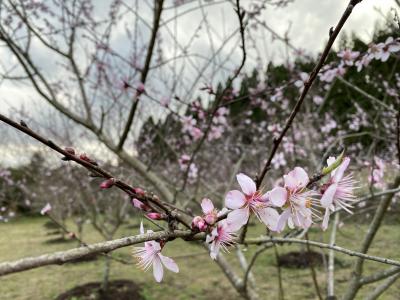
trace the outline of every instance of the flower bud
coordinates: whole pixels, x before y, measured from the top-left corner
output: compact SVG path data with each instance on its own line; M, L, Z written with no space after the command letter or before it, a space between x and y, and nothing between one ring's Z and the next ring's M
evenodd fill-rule
M143 189L139 188L133 188L133 192L139 196L145 196L145 191Z
M111 188L115 183L117 181L113 178L110 178L106 180L101 183L100 186L101 189L107 189Z
M147 217L153 220L159 220L163 219L163 218L162 214L156 212L152 212L145 215L147 216Z
M149 209L151 208L139 200L135 198L134 197L131 201L132 205L140 210L147 211L151 210Z
M192 221L192 228L195 229L195 228L201 231L205 231L207 228L207 224L203 218L199 216L196 216Z
M139 95L140 95L144 93L145 91L145 87L143 83L141 81L137 86L136 88L138 96Z

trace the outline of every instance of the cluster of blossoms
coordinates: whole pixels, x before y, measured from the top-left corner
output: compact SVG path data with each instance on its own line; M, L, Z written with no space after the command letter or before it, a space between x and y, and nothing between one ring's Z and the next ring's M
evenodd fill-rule
M312 182L304 169L300 167L295 168L283 177L283 186L276 186L271 191L263 192L258 188L256 182L246 175L241 173L236 176L239 185L242 190L230 190L225 197L225 206L222 210L218 211L211 200L206 198L201 201L202 214L193 218L191 226L194 232L204 232L206 236L206 243L209 248L211 258L216 259L220 250L228 251L228 247L235 244L240 229L248 223L251 215L255 215L257 219L265 225L272 232L282 232L286 227L307 229L315 223L322 221L320 226L323 230L327 230L330 214L341 208L350 213L355 197L353 193L355 183L351 174L345 175L350 162L350 158L341 156L337 158L331 157L327 160L327 166L321 174L325 175L330 174L329 179L316 190L309 188ZM163 269L162 265L174 272L178 272L178 268L173 260L160 254L165 242L150 241L145 243L145 247L135 248L134 253L139 262L139 266L146 270L152 265L156 281L161 281L163 274ZM139 201L134 199L134 205L140 209L146 210L145 205ZM145 232L141 226L141 233Z
M330 213L339 208L350 212L351 204L354 200L353 189L354 181L351 175L343 176L348 167L350 158L337 159L331 156L328 160L328 168L336 167L331 173L330 179L323 185L319 191L312 190L308 188L310 181L309 177L304 169L300 167L295 168L283 177L284 184L264 193L257 189L256 183L245 174L238 174L237 179L241 189L228 192L225 198L225 208L219 212L215 209L210 199L203 199L202 204L203 216L197 216L193 219L192 227L196 229L207 233L207 241L210 245L210 256L215 259L220 248L224 249L234 243L236 232L249 221L250 216L254 214L258 220L265 224L270 231L279 232L283 231L287 225L291 228L297 227L305 229L310 227L314 222L322 220L322 229L327 229ZM321 209L325 209L325 216L321 217ZM226 214L226 220L220 217ZM336 165L340 161L339 167Z
M197 179L198 175L198 169L195 163L191 163L189 167L188 178L189 183L192 183ZM179 165L181 171L186 172L188 165L190 162L191 157L189 155L185 154L183 154L179 159L178 161Z
M358 51L352 51L351 49L347 49L340 51L337 55L341 60L340 64L336 67L329 66L329 65L324 68L319 76L321 81L331 83L336 76L343 76L346 71L346 67L350 67L355 66L359 72L363 69L361 68L368 66L372 60L377 60L382 62L386 62L389 58L392 53L400 52L400 38L395 39L392 37L388 37L385 42L377 43L379 44L371 43L369 46L367 51L363 55Z
M202 138L204 134L205 128L208 126L206 121L206 113L199 102L197 101L192 103L190 111L192 115L182 117L181 120L182 128L182 132L184 135L184 139L186 144L190 144L192 141L196 141ZM228 111L225 107L221 107L216 111L214 116L207 136L207 140L210 141L221 138L223 134L227 127L227 117Z

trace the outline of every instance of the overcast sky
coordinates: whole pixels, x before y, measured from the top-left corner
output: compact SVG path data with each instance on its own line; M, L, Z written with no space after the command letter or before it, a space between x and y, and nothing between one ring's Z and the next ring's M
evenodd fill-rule
M222 62L224 57L233 51L231 68L238 64L241 53L237 44L237 37L225 43L223 37L229 36L237 27L237 18L233 11L231 3L223 3L219 1L189 1L189 3L181 6L176 10L168 8L163 14L163 21L167 21L177 13L188 11L201 3L207 4L203 10L194 10L181 16L176 23L172 22L168 23L168 28L172 30L176 28L178 41L184 45L193 38L194 33L199 33L195 39L188 53L199 53L208 56L224 45L217 57ZM322 49L328 37L329 28L337 23L348 2L344 0L296 0L285 8L276 8L268 7L258 19L264 21L281 35L288 31L288 36L295 47L304 49L309 53L315 55ZM387 15L392 7L396 7L393 0L364 0L356 8L344 28L347 33L354 32L366 42L370 41L376 24L385 22L383 15ZM43 116L38 95L27 85L15 84L9 81L3 81L0 86L0 113L9 115L11 109L17 109L24 107L26 112L30 112L36 116ZM263 66L272 61L279 64L284 58L284 46L278 41L271 42L270 35L259 31L252 31L256 46L263 59ZM0 124L0 164L7 164L13 161L14 154L10 154L10 146L16 152L15 147L7 143L9 130L4 130L4 124ZM117 31L113 39L114 47L123 51L126 39L123 25ZM139 0L140 15L151 24L151 11L146 1ZM218 81L227 76L229 71L219 71L214 74L212 66L206 75L213 82ZM163 51L166 57L173 56L172 46L164 29ZM13 61L4 49L0 48L1 66L10 65ZM38 54L43 62L42 68L52 69L55 67L41 51L37 49ZM102 15L110 1L95 1L97 14ZM250 57L246 66L249 72L255 65L255 53L250 51ZM197 32L197 25L206 18L209 25L209 33L205 25ZM241 0L243 7L248 7L251 3L260 1ZM148 34L143 28L143 41L147 40ZM166 7L171 7L172 1L166 1ZM124 23L132 22L132 15ZM190 78L190 69L188 69L188 77Z

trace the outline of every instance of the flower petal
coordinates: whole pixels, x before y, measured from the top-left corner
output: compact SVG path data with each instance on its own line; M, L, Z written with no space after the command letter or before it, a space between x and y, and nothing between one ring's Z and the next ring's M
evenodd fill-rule
M303 188L308 184L309 180L309 178L307 174L303 168L299 167L295 167L294 170L290 171L287 175L284 176L285 186L291 190L295 190Z
M322 206L326 208L328 208L333 202L334 196L336 192L338 185L337 183L333 183L328 187L322 196L320 201Z
M321 223L322 230L326 231L325 230L329 227L328 226L330 215L329 208L326 208L325 214L323 220L322 225Z
M274 189L270 191L269 196L270 201L271 201L274 206L281 207L285 204L287 200L288 194L286 189L281 187L275 187Z
M160 258L157 256L155 256L153 260L153 275L155 279L157 282L161 282L163 277L163 266L162 266Z
M264 208L263 210L259 212L259 216L262 222L272 231L276 231L276 229L279 217L279 214L275 209L267 207L268 208Z
M236 209L240 208L245 205L246 201L245 197L243 193L237 190L233 190L228 192L225 198L225 206L231 209Z
M340 165L336 170L336 171L333 177L333 181L335 182L339 182L343 177L343 175L346 169L347 169L350 162L350 158L346 157Z
M170 258L162 255L163 254L159 254L161 261L166 268L173 272L177 273L179 272L179 268L178 266L173 259Z
M240 186L245 195L251 195L255 193L256 191L256 185L254 181L248 176L242 173L241 173L236 176L236 177Z
M276 230L276 231L280 232L285 228L286 222L290 216L291 214L291 209L289 208L285 210L284 211L280 216L277 223Z
M271 199L269 198L270 196L270 191L267 191L269 192L263 194L263 195L260 196L260 200L265 201L263 202L267 202Z
M212 244L211 242L210 249L210 257L214 260L216 259L219 252L220 247L220 243L216 241L215 240Z
M232 231L236 231L240 229L244 224L246 224L249 218L249 210L248 206L243 208L234 210L228 214L227 218L227 222L229 226L229 227Z
M212 212L214 210L214 206L211 200L207 198L204 198L202 201L201 206L204 214L208 214Z

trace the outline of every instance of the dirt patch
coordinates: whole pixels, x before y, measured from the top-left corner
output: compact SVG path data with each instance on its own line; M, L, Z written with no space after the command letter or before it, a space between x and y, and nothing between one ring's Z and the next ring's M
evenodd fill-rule
M133 281L125 280L116 280L109 283L109 288L107 293L102 292L100 288L102 283L98 282L88 283L87 284L75 287L74 288L59 295L55 300L141 300L145 299L140 295L140 289Z
M310 252L306 251L302 252L297 251L293 251L288 253L287 253L280 256L278 261L279 265L280 266L288 268L306 268L310 266L319 266L323 265L323 258L322 254L317 252L311 251Z

